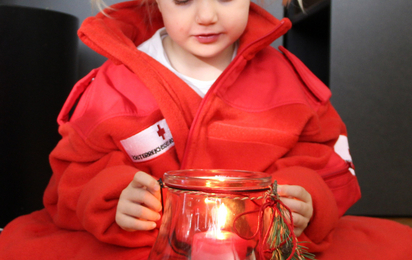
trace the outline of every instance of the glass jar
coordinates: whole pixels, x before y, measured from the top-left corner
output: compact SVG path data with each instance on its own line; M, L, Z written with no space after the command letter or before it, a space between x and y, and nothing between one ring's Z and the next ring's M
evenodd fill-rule
M272 183L271 177L267 174L263 173L232 170L179 170L165 173L163 179L167 191L164 195L165 202L163 219L157 239L151 252L149 258L153 260L178 259L205 260L234 260L259 259L257 247L261 237L255 235L264 223L260 217L262 213L262 206Z

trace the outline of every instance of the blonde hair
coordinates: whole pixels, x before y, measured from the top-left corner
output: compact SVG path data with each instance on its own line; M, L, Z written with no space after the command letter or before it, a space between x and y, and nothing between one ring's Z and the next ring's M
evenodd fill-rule
M111 8L103 1L105 0L91 0L90 3L91 1L92 9L94 10L98 10L99 12L103 12L105 15L105 12L103 10L107 8Z

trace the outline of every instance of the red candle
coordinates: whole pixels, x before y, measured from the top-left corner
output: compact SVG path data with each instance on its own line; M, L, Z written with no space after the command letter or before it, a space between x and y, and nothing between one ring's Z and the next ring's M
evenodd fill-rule
M193 238L191 256L190 260L242 260L246 259L248 241L239 237L237 234L231 232L223 231L217 230L219 231L210 231L206 232L196 233Z

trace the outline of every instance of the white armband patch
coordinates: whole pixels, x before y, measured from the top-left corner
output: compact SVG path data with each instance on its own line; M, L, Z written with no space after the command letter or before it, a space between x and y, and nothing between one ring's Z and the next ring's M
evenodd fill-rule
M155 158L161 155L167 151L174 146L173 138L170 130L164 118L153 125L134 135L126 139L120 141L125 150L131 158L133 162L142 162L150 160Z
M341 135L340 135L337 141L334 146L334 149L337 154L345 161L351 164L352 164L352 158L350 154L349 147L348 139L347 136ZM349 168L349 170L354 176L355 174L355 172L353 168Z

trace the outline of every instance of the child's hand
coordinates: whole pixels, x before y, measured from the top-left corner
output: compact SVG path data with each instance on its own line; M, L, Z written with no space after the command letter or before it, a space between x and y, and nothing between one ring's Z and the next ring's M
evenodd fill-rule
M292 215L294 226L294 232L297 237L300 236L307 226L313 214L313 210L312 199L311 195L301 186L289 185L278 185L278 193L282 202L292 211Z
M160 200L161 197L160 192L160 186L156 180L150 175L140 171L135 174L134 178L127 188L124 189L121 194L118 202L115 221L123 229L128 231L145 230L150 230L156 227L155 221L159 220L161 216L158 212L161 210L162 206Z

